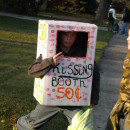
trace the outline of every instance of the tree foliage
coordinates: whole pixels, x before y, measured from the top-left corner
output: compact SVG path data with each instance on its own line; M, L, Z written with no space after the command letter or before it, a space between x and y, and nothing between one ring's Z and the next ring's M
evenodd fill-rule
M98 7L98 4L96 0L0 0L0 10L4 10L5 11L18 13L25 14L38 14L36 13L40 10L54 10L66 12L73 13L87 13L94 14Z
M25 14L29 14L27 13L32 14L36 14L38 10L38 2L37 2L34 0L0 0L0 10L6 11L7 12L11 12Z
M59 0L51 0L49 3L49 9L53 10L53 9L65 12L74 13L86 13L95 14L96 9L98 8L98 4L96 0L61 0L63 1Z

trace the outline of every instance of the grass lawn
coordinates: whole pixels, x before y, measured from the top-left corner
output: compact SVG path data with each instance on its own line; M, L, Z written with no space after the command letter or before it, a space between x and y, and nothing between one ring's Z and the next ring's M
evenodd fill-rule
M36 56L37 38L37 31L38 23L33 21L22 20L8 17L4 17L0 16L0 107L0 130L12 130L12 125L18 117L24 115L28 113L33 109L35 108L36 104L36 102L33 96L33 87L34 79L27 76L27 70L29 66L34 60ZM112 35L112 33L98 30L98 34L97 38L96 55L96 62L97 60L98 64L102 56L104 47L106 47L108 43L109 39ZM64 117L61 113L49 122L49 126L48 124L45 125L44 130L57 130L66 130L68 123Z

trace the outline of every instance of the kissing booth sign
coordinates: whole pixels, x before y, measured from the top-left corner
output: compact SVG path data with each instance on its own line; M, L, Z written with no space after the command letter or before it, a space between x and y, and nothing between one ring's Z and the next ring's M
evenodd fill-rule
M56 66L49 71L43 78L35 78L34 87L34 96L39 103L42 104L47 105L68 106L85 106L90 105L91 93L92 83L94 64L95 50L96 44L97 30L97 26L93 24L77 22L67 21L61 21L43 20L39 20L38 34L37 55L38 58L41 53L44 60L46 58L52 57L56 54L58 33L59 31L72 32L82 33L86 35L87 39L84 44L81 41L80 45L85 44L84 47L86 50L86 56L83 57L79 56L74 57L68 56L63 58L59 60L57 66ZM77 52L79 51L78 49Z

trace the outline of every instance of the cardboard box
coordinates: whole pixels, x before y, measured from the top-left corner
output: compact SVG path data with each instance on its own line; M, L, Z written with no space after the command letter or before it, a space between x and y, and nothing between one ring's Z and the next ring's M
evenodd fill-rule
M51 69L42 79L38 78L35 78L34 89L34 96L39 103L42 104L46 105L65 106L83 106L90 105L91 93L92 81L94 65L95 52L96 44L97 30L97 26L93 24L79 22L67 21L63 21L43 20L39 20L38 35L37 52L37 56L38 58L41 53L43 57L43 59L46 58L52 57L56 54L58 33L64 31L76 31L77 33L85 35L87 39L84 44L84 49L86 49L86 56L83 57L77 56L70 57L72 56L65 57L60 60L59 59L58 66L56 67ZM80 38L81 42L81 46L83 41L82 38Z

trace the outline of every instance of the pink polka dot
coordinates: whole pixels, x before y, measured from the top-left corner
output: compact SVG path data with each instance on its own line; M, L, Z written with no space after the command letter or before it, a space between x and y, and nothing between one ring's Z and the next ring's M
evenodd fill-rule
M87 82L90 82L90 80L87 80Z
M70 95L70 91L67 91L67 94Z
M71 62L70 65L74 65L74 62Z
M92 60L92 57L89 57L89 60Z
M95 31L97 29L94 27L92 27L92 30Z
M51 33L54 33L56 31L52 30L51 29Z
M49 90L49 88L46 88L47 93Z
M94 44L94 42L90 42L90 44Z
M51 43L50 47L54 46L54 43Z
M88 86L85 86L85 88L88 88Z
M51 97L50 100L55 100L54 97Z
M83 63L86 64L86 60L84 60Z
M48 76L50 76L50 72L48 72Z
M88 88L88 86L85 86L85 88Z
M92 51L90 51L89 54L92 55Z
M61 61L64 61L64 58L61 58Z
M94 32L96 31L92 31L92 34L96 33Z
M62 83L63 81L63 79L60 79L59 82Z
M56 73L53 73L53 76L56 76Z
M65 28L65 26L63 25L61 25L61 28Z
M83 26L82 25L81 29L84 30L87 28Z
M83 92L83 95L87 95L87 93L85 92Z
M60 25L57 25L56 28L60 28Z
M51 93L46 94L49 96L51 96Z
M53 89L52 88L52 92L55 92L57 90Z
M73 26L70 26L70 30L73 30L74 29Z
M69 78L68 80L67 78L67 82L70 82Z
M71 59L69 58L66 60L71 61Z
M79 61L80 59L81 58L76 58L76 61Z
M90 38L94 38L94 36L90 36Z
M73 74L77 74L77 71L73 71Z
M94 46L91 46L91 49L94 49Z
M52 38L54 38L56 36L53 34L49 36Z
M81 67L80 69L80 73L82 71Z
M54 25L50 24L49 27L54 27Z
M87 72L87 75L89 75L89 72Z
M95 33L96 29L97 28L92 28L92 33Z
M77 101L74 99L70 101L75 102Z
M49 53L53 53L53 50L49 50Z
M84 98L82 99L86 101L87 99L88 98Z
M54 39L50 39L51 42L54 42Z
M67 69L69 67L65 66L64 69Z
M90 30L90 27L87 27L87 30Z

